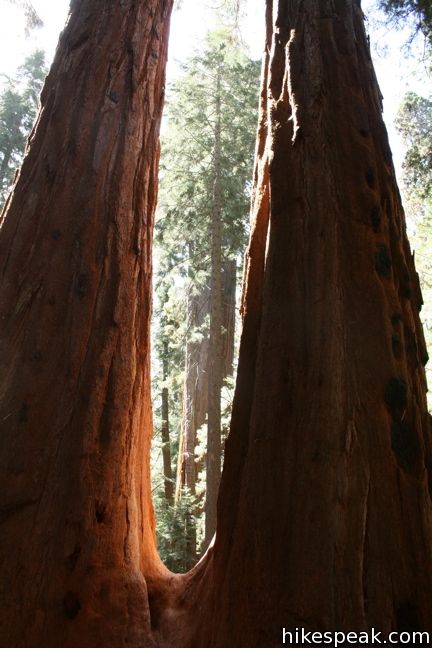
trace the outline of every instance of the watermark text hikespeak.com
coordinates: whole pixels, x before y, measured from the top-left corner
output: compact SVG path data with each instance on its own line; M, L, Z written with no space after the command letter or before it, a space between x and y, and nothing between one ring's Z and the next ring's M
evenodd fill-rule
M428 646L432 637L429 632L414 631L412 632L392 632L385 634L373 628L367 632L351 632L329 631L322 632L314 631L308 631L303 628L288 629L282 628L282 645L325 645L337 647L344 645L389 645L421 645Z

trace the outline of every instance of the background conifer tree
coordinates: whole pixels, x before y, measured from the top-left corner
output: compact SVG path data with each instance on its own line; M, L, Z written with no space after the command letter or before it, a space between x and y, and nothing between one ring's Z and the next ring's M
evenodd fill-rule
M23 158L26 142L32 128L39 106L39 97L47 71L44 51L37 50L26 58L23 64L19 67L15 76L8 79L0 96L0 210L3 205L13 180L14 173L20 166Z
M187 546L181 568L189 568L195 561L201 544L203 508L206 514L205 547L214 532L217 493L221 469L223 420L228 416L221 398L222 387L233 371L237 268L246 245L258 93L259 64L249 59L228 28L208 35L204 48L184 64L180 78L174 83L168 96L166 113L167 127L162 148L160 205L156 228L157 256L160 262L157 275L158 315L158 356L160 372L169 363L172 372L183 370L182 396L172 406L178 409L172 420L177 420L179 439L177 463L176 506L179 514L186 516L181 528ZM173 299L177 301L181 320L177 327L184 332L178 339L179 346L173 349L172 316ZM178 358L179 348L185 349L181 366L167 359L167 354ZM207 431L200 450L198 432L206 423ZM165 429L163 416L157 430ZM159 389L162 410L164 395ZM164 383L172 377L162 375Z

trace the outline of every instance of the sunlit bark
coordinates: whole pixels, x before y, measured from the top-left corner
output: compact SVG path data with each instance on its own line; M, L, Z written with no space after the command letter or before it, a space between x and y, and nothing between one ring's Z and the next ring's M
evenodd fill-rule
M100 0L76 0L42 95L42 109L0 233L0 521L0 645L17 648L153 646L145 575L162 572L153 541L154 524L149 481L149 447L151 436L151 415L148 340L151 305L151 251L153 216L157 193L158 139L163 97L168 28L172 0L107 2Z

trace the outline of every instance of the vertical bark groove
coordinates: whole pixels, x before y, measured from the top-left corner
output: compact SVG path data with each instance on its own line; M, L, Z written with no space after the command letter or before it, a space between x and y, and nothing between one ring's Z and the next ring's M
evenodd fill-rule
M235 402L219 498L217 539L202 568L213 587L198 586L204 619L186 644L213 648L280 645L282 627L304 627L311 630L380 628L383 632L400 629L407 618L415 619L416 627L431 631L429 604L432 592L432 508L428 489L430 458L430 430L425 398L424 343L418 315L420 296L381 110L381 102L358 2L281 1L267 4L267 35L252 214L252 235L246 258L243 298L243 326ZM394 354L394 329L402 326L405 331Z
M83 0L75 3L42 94L42 107L24 163L7 206L0 233L0 361L3 372L0 391L0 447L1 481L0 510L5 513L0 529L0 644L19 647L154 646L145 574L165 573L154 547L154 524L149 481L149 446L151 435L151 418L148 333L151 308L151 243L154 208L157 194L158 139L163 97L170 0L139 2L130 0L120 3Z

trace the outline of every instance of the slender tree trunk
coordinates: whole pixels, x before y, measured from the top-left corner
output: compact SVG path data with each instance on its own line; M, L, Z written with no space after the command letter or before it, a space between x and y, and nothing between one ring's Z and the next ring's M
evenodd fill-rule
M194 339L198 328L202 328L207 311L208 293L195 294L192 290L187 299L187 325L190 336L186 344L185 357L185 373L183 397L183 409L181 425L181 452L179 452L177 490L177 496L181 497L181 489L186 487L191 494L195 494L197 474L195 449L197 442L196 434L199 427L204 424L207 405L207 358L208 342L205 338L201 339Z
M185 485L194 494L199 466L196 455L197 432L204 424L206 419L208 406L208 364L209 342L208 336L204 333L196 339L192 333L192 339L187 341L185 353L185 372L182 421L181 425L180 444L176 486L176 499L180 498L181 490ZM236 260L230 260L223 263L222 281L223 345L222 351L223 361L223 377L233 374L236 291ZM210 295L208 289L203 288L198 294L192 291L187 300L187 313L188 330L194 332L203 330L206 318L209 313Z
M206 335L197 337L197 332L203 329L208 312L209 292L205 289L198 294L191 284L187 300L187 319L188 337L185 353L185 372L183 396L183 409L180 434L176 490L176 502L180 501L186 489L189 496L195 496L199 465L198 467L196 449L197 443L197 431L205 423L207 410L208 386L207 366L209 341ZM187 541L187 549L185 559L186 569L192 568L197 559L196 524L195 520L197 513L195 507L186 513L185 526L185 534Z
M7 148L3 153L3 157L2 162L0 168L0 179L3 184L3 182L6 176L9 169L9 163L11 158L12 152L12 148Z
M223 378L232 375L233 371L235 339L236 309L237 266L235 258L223 261L222 282L222 336Z
M197 456L196 449L198 441L197 432L206 421L208 397L208 368L209 340L207 336L197 339L193 336L187 343L185 355L185 374L182 418L176 489L176 502L180 500L185 486L193 496L196 492L196 482L203 463ZM222 367L223 377L232 374L234 353L236 273L236 260L224 261L222 276ZM203 327L209 311L210 293L204 289L198 294L192 293L188 298L188 329L193 332ZM191 530L191 525L186 521L186 533L190 540L186 566L192 567L197 560L196 532ZM198 511L192 511L194 517ZM194 530L196 523L192 523Z
M214 178L211 231L211 266L210 289L210 323L208 377L208 418L206 468L205 534L204 544L206 548L211 541L216 529L216 507L221 471L221 396L223 363L222 354L222 221L221 166L221 71L219 67L217 71L215 102Z
M207 410L208 386L207 378L208 340L203 331L208 310L209 294L205 288L199 292L194 284L194 241L188 241L189 259L189 283L187 293L187 339L185 351L185 373L183 393L183 408L181 424L176 487L176 502L181 498L182 489L187 488L190 494L194 495L196 490L197 470L195 449L197 444L197 430L204 424Z
M151 309L151 249L153 216L157 193L158 138L162 105L171 0L108 2L100 0L75 0L42 96L42 109L0 232L0 515L0 645L18 648L153 646L146 578L164 571L154 547L154 520L150 494L149 461L151 422L149 362L149 325Z
M173 504L174 500L174 487L171 457L170 424L169 423L169 393L168 389L165 385L162 390L161 398L162 402L162 424L161 428L162 446L162 450L164 473L164 482L165 496L169 504ZM163 377L164 383L168 378L168 362L167 357L168 349L168 345L166 342L164 345L163 372Z

